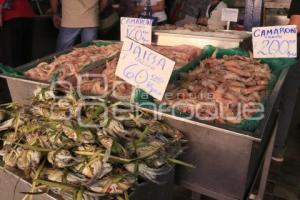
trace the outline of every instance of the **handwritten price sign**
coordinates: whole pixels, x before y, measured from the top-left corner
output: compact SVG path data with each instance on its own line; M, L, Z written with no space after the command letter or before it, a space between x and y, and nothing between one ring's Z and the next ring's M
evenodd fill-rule
M124 41L127 37L132 39L142 44L151 44L152 40L152 21L151 19L131 18L122 17L121 20L121 41Z
M254 58L292 58L297 57L297 29L295 25L289 25L287 26L280 26L262 27L254 28L252 29L253 49Z
M239 10L237 9L228 8L224 8L222 11L221 21L222 19L222 21L233 22L237 22L238 18L238 16Z
M162 100L175 64L175 62L140 44L130 39L125 39L123 45L117 67L116 75L132 85L138 88L145 90L146 92L159 100Z

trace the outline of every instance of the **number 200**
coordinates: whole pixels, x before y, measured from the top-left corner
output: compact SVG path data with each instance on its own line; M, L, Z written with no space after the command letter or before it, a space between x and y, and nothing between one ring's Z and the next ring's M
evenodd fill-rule
M281 41L275 40L272 41L268 40L264 40L262 43L262 47L260 51L258 51L258 54L265 55L274 55L278 54L285 55L289 55L290 53L290 43L294 42L295 41L290 41L284 40L280 42Z

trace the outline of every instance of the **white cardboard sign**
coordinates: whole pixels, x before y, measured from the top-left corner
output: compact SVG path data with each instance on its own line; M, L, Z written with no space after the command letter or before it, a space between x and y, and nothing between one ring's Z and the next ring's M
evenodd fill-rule
M128 38L124 40L123 45L119 59L116 71L116 75L137 88L141 88L149 94L159 100L162 100L175 64L175 62L144 46Z
M127 37L138 42L142 44L151 44L152 40L152 21L151 19L133 18L121 17L120 21L121 31L121 41L124 41Z
M261 27L253 28L252 30L253 50L253 54L254 58L293 58L297 57L297 29L295 25L289 25L285 26L279 26Z
M221 19L222 21L233 22L237 22L238 18L239 9L238 11L238 9L228 8L224 8L222 11L222 15Z

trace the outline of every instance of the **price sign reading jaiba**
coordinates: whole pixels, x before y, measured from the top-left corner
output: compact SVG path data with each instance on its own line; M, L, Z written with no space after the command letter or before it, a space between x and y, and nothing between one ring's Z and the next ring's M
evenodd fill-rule
M142 89L152 96L158 99L158 100L162 100L175 64L175 62L140 44L130 39L125 39L121 52L116 71L116 75L132 85L138 88Z
M297 57L297 29L295 25L288 25L286 26L279 26L261 27L253 28L252 30L253 50L254 58L293 58Z
M151 44L152 40L152 20L150 19L134 18L130 18L122 17L120 22L121 28L121 41L124 41L127 37L132 39L142 44Z

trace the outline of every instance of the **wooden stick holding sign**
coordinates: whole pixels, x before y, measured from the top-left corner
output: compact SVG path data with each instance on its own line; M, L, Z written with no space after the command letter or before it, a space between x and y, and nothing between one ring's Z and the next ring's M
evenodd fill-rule
M239 10L237 9L228 8L224 8L222 11L222 16L221 20L224 21L228 22L227 23L227 29L228 31L230 27L230 23L233 22L237 22L238 18L238 16Z
M155 98L159 100L162 100L175 65L175 62L164 56L128 38L125 38L124 41L119 59L116 71L116 75L125 81L134 86L138 88L142 89Z

